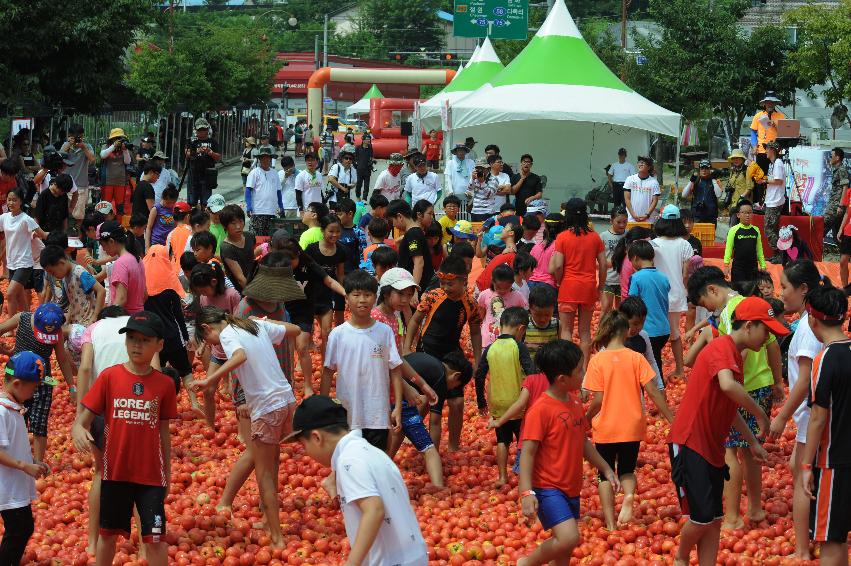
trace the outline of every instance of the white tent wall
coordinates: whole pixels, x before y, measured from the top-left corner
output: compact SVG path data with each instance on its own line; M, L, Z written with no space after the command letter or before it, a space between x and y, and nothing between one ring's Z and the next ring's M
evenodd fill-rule
M472 136L477 140L476 149L481 158L485 145L492 143L498 145L503 159L516 169L522 153L530 153L534 159L533 171L540 175L546 175L548 179L544 197L550 199L551 209L558 210L559 204L574 196L584 197L590 189L600 186L606 182L605 166L617 160L617 150L622 147L627 150L629 160L634 164L637 157L645 154L649 147L650 135L644 130L601 123L542 120L525 120L521 122L505 122L452 130L453 138L457 140Z

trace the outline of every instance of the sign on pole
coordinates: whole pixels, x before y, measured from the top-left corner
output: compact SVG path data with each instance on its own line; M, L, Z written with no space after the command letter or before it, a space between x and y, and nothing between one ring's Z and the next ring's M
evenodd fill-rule
M454 9L453 35L460 37L489 37L493 39L526 39L528 34L528 22L529 0L455 0Z
M34 124L34 118L13 118L11 123L12 127L11 130L11 134L13 137L18 134L19 131L23 129L28 129L32 131Z

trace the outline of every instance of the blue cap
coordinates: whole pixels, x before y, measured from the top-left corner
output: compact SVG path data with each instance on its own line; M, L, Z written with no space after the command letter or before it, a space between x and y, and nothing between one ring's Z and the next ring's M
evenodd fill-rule
M33 324L35 337L39 342L44 344L55 345L61 343L62 333L62 326L66 320L65 316L60 306L55 303L44 303L37 308L33 315ZM48 325L53 329L47 330Z
M681 218L680 209L676 205L672 204L667 204L663 209L660 216L663 219L669 220Z
M35 382L39 382L43 380L45 375L45 362L40 356L30 351L23 351L11 357L7 363L5 371L6 375L12 376L23 381Z
M483 236L483 245L486 247L493 245L499 247L504 247L505 243L502 239L502 234L504 230L504 226L499 225L495 225L488 230Z

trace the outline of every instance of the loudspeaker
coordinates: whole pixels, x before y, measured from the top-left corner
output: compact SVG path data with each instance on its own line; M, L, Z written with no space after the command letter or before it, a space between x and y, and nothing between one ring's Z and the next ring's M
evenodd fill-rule
M412 122L401 122L401 135L404 136L409 136L413 135L413 126Z
M332 129L332 131L337 131L339 126L339 120L336 118L328 118L326 122L326 127L328 127Z

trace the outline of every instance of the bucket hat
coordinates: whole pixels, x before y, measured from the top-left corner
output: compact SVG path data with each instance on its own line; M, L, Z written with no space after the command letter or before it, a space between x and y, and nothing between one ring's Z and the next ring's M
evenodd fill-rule
M243 290L243 296L256 300L266 302L287 302L306 299L304 291L293 276L293 271L291 267L275 267L260 265L255 275Z

